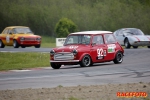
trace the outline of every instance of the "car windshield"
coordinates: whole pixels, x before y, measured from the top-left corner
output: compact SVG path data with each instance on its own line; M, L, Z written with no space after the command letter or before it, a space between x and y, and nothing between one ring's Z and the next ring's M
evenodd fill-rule
M64 44L64 45L75 44L84 44L89 45L90 43L91 36L89 35L72 35L68 36Z
M33 33L29 28L15 28L14 31L14 33L19 33L28 34L26 33L30 34L34 34Z
M123 32L125 36L128 35L144 35L144 33L139 29L126 29L128 30L123 30Z

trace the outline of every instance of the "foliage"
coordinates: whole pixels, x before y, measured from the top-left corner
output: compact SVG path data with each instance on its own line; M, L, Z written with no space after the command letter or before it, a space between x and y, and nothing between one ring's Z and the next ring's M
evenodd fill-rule
M33 30L35 34L42 35L46 35L54 37L56 37L55 30L56 23L62 18L67 18L71 20L75 23L78 28L79 31L96 30L103 30L114 31L120 28L133 27L141 29L144 33L149 34L150 34L150 17L149 19L150 13L149 14L150 6L150 1L148 0L0 0L0 31L2 31L5 27L9 26L18 25L28 26Z
M77 27L70 19L66 18L61 18L63 19L60 19L58 23L57 23L55 28L55 32L57 35L57 37L65 37L70 33L77 31Z

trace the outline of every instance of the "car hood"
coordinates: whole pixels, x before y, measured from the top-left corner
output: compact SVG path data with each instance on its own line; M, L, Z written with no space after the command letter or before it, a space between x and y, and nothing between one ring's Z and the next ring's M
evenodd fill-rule
M59 48L54 48L55 52L73 52L71 51L75 49L79 51L84 50L84 51L88 49L86 48L90 48L90 45L66 45L68 46L57 47Z
M150 36L148 35L135 35L131 36L127 36L130 38L134 40L135 41L150 41Z
M37 37L41 37L39 35L29 34L15 34L15 36L20 37L33 37L31 38Z

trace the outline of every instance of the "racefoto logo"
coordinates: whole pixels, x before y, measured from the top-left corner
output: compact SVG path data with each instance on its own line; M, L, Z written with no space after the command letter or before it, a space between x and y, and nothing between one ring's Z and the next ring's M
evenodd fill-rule
M137 98L140 97L147 97L149 95L145 92L117 92L116 95L118 97L128 98L137 97Z

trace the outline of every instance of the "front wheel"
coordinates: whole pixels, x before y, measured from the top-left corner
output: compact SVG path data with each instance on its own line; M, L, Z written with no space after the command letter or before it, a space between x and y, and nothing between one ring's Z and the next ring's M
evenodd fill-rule
M59 64L51 62L50 64L53 69L59 69L61 66L61 64Z
M5 46L2 41L1 39L0 41L0 48L4 48Z
M137 46L133 46L134 49L137 49L139 47Z
M91 65L92 64L91 59L89 55L85 55L80 62L80 66L83 67L87 67Z
M125 47L125 48L129 49L131 46L128 39L125 39L124 43Z
M40 48L40 44L38 45L36 45L35 48Z
M18 40L13 40L13 46L14 48L18 48L19 46L18 42L16 41Z
M122 52L118 51L120 52L117 52L114 60L112 61L116 64L122 63L123 59L123 55Z
M150 46L146 46L149 48L150 48Z

